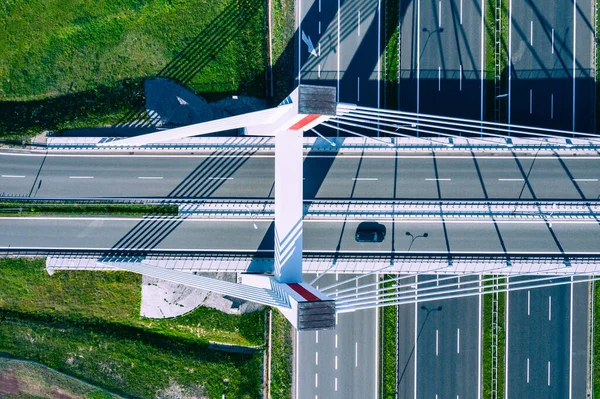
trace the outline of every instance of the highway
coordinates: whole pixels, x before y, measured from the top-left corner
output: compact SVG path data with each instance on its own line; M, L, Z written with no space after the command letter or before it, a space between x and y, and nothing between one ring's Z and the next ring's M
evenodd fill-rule
M412 240L405 233L421 234L427 232L428 238L416 240L411 248L411 253L452 254L466 253L471 254L598 254L598 241L600 230L598 223L566 222L554 221L552 227L542 221L520 222L499 222L474 220L442 221L431 220L395 221L393 230L391 221L381 221L388 233L382 243L360 243L355 241L355 232L360 221L326 220L304 221L303 250L326 253L366 253L373 254L406 253ZM0 248L27 248L148 250L153 249L180 251L216 251L225 252L248 251L273 251L273 235L272 222L253 219L193 219L169 218L157 220L149 219L64 218L42 217L18 218L0 218Z
M296 398L351 399L375 398L376 394L378 375L378 331L377 310L372 309L354 312L338 314L336 330L297 332L296 364L297 376ZM314 286L324 286L355 277L355 275L345 275L329 274L322 277ZM370 283L376 281L373 275L360 280L360 284ZM309 282L315 279L315 275L304 274L304 281Z
M591 0L562 1L553 2L551 6L544 0L511 0L509 13L511 18L509 53L510 74L509 103L510 101L509 123L588 132L594 132L594 101L592 64L593 44L593 12Z
M506 380L507 398L586 398L587 368L588 297L589 283L580 283L510 292L508 296L506 342L507 355ZM511 282L523 280L527 277L512 277Z
M400 328L398 366L399 373L398 384L398 398L456 398L480 398L480 377L481 317L480 296L473 297L424 302L413 305L400 305ZM432 282L418 285L423 288L437 285L435 275L419 276L419 282ZM461 282L476 280L476 277L460 277ZM441 289L434 292L442 292L445 290ZM448 280L443 284L450 284ZM450 282L457 283L456 279Z
M600 156L547 156L453 155L373 155L311 155L304 158L304 199L313 199L502 199L597 199L600 194ZM272 198L274 193L274 159L272 155L253 155L227 156L217 153L212 156L113 156L52 156L0 154L0 191L3 195L64 198L69 197L178 197L201 198Z
M399 91L400 110L474 119L483 119L483 92L482 88L483 50L483 41L482 12L484 5L482 0L400 0L401 54L400 60L401 76Z
M299 82L306 84L317 84L337 87L339 101L374 107L379 107L379 58L383 48L380 39L380 29L379 0L338 1L300 0L298 4L300 9L299 28L300 33L299 52ZM305 39L309 39L316 51L311 54ZM302 31L306 36L302 40Z

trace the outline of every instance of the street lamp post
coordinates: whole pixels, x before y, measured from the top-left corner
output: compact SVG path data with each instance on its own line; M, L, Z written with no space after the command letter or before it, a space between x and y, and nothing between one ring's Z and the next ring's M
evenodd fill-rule
M428 233L426 232L420 235L415 236L410 232L407 231L405 234L406 236L410 236L411 238L411 242L407 250L408 253L416 239L421 238L426 238L428 237Z

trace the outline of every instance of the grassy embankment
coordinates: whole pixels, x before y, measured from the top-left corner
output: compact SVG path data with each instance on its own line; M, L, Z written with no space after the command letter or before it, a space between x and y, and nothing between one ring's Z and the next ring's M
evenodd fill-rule
M0 217L5 216L20 216L24 217L31 216L58 215L78 215L99 216L103 215L124 216L143 216L147 215L158 216L174 216L178 215L178 205L155 205L133 204L94 204L78 203L74 204L70 203L29 203L17 201L0 201Z
M491 379L492 371L492 294L488 293L483 295L483 315L482 328L483 332L482 353L482 376L483 398L490 398L492 383ZM504 371L505 367L505 309L506 293L500 292L498 302L498 386L497 399L504 399L504 379L505 375ZM506 282L502 278L499 283ZM489 281L484 285L490 285ZM487 278L492 276L485 276Z
M0 397L25 398L66 399L82 398L85 399L117 399L121 397L93 386L82 381L57 371L33 362L4 358L0 357Z
M382 389L383 391L381 397L384 399L395 399L395 393L397 384L396 377L396 340L397 318L397 306L387 306L380 309L380 315L382 322L381 334L382 346L382 365L381 369ZM392 287L394 282L381 283L383 287ZM394 276L386 274L383 280L393 278Z
M292 330L292 326L284 316L276 310L273 310L272 327L272 364L271 397L281 399L291 398L292 374L293 363Z
M213 309L199 308L186 315L171 319L148 319L139 316L141 276L125 272L57 272L51 277L45 273L43 260L3 259L0 264L0 351L3 355L35 361L118 394L140 397L154 397L163 391L178 391L219 397L225 388L232 397L256 397L260 389L260 374L262 355L239 355L208 350L206 345L209 340L245 345L262 345L263 312L239 316L227 315ZM226 388L223 379L230 380Z
M261 0L222 0L207 2L187 0L101 0L91 3L81 0L65 2L60 0L4 1L0 6L0 84L0 138L28 137L41 131L91 127L127 121L144 107L143 78L161 76L181 82L210 100L233 94L264 95L264 37L263 32L264 8Z

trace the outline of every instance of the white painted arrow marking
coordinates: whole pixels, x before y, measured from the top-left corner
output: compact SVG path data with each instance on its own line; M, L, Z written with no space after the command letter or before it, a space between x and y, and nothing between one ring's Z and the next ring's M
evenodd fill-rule
M306 44L308 48L308 52L313 55L317 57L317 53L313 44L310 38L302 30L302 39Z

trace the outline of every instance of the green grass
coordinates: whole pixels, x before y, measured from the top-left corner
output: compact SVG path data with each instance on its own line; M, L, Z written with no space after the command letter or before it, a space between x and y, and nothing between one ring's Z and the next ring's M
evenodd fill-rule
M383 93L383 107L389 109L398 109L399 105L398 100L398 75L400 66L399 63L399 34L398 30L399 20L399 0L385 0L384 5L385 9L384 28L384 39L385 47L382 67Z
M26 316L96 324L109 323L117 328L131 327L166 336L196 342L204 342L212 341L243 345L263 345L263 314L259 312L243 315L228 315L214 309L200 307L185 315L171 319L151 319L139 316L141 296L141 276L133 273L120 272L58 271L50 277L44 269L44 259L0 259L0 308Z
M99 0L91 3L84 0L63 1L59 0L11 0L0 3L0 114L0 137L9 137L33 134L42 130L56 130L113 124L133 116L145 104L141 82L147 77L162 76L181 82L210 100L233 94L264 96L265 41L263 31L264 9L262 0L224 0L201 2L190 0Z
M482 364L483 370L482 376L483 380L483 398L491 398L492 349L492 294L487 293L483 297L483 344ZM505 309L506 293L500 292L498 302L498 322L499 326L498 333L498 386L497 399L504 399L504 381L505 375L504 371L505 367ZM501 283L506 282L502 278ZM487 286L491 282L486 282Z
M385 399L394 399L397 385L396 376L396 339L397 317L397 306L386 306L381 309L382 327L381 331L382 349L382 364L381 377L383 382L382 387L383 391L381 397ZM382 283L382 287L389 287L393 286L393 282ZM395 277L391 275L386 275L384 279L389 279Z
M293 364L292 327L288 320L279 312L274 309L272 313L272 355L271 366L272 370L271 389L271 397L279 399L292 398L292 374Z
M152 336L139 329L108 328L106 323L90 324L30 317L14 312L0 311L0 351L19 358L38 362L119 394L147 398L160 396L160 391L181 389L196 391L197 395L205 392L210 397L219 397L223 391L223 378L230 380L228 392L231 398L254 398L258 396L261 384L260 374L262 355L237 355L209 350L204 345L161 336Z
M21 398L27 395L30 397L53 398L59 398L60 394L73 398L94 399L106 399L119 398L121 397L111 393L60 372L37 363L5 358L0 357L0 374L6 380L18 381L18 388L19 392L17 397ZM11 393L8 385L4 386L0 385L0 397L2 397L2 392L7 393Z
M172 319L150 319L139 316L141 288L141 276L126 272L58 272L49 277L44 269L44 260L2 259L0 263L0 355L35 361L118 394L140 397L154 397L180 391L199 396L220 397L224 388L223 379L228 379L228 397L251 398L258 397L260 391L262 354L252 355L231 354L207 349L208 340L244 345L263 345L264 312L258 312L246 315L227 315L213 309L199 308L185 315Z
M295 84L295 75L294 66L295 56L294 52L295 24L295 9L293 0L273 0L272 5L273 9L272 14L272 33L273 37L272 41L274 88L274 99L276 104L283 100L294 88Z
M146 215L159 216L174 216L178 215L178 205L156 205L134 204L106 204L66 203L61 204L53 203L26 203L19 201L0 201L0 216L24 216L59 215L103 215L126 216L142 216Z
M485 84L485 98L484 119L490 121L494 121L494 84L495 62L495 18L496 0L485 0ZM508 62L508 0L501 0L501 19L500 58L500 65L502 66L501 79L501 93L506 93L508 90L508 72L507 68ZM507 117L506 100L501 100L500 121L505 123Z
M593 313L594 317L593 322L593 374L592 376L593 392L592 398L600 398L600 316L599 318L600 310L600 281L595 281L594 284Z

